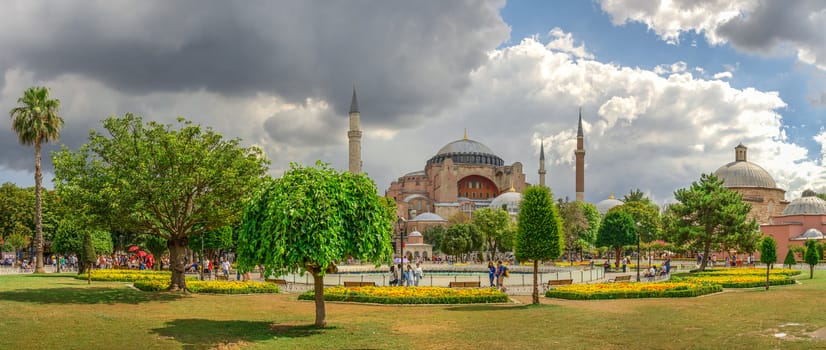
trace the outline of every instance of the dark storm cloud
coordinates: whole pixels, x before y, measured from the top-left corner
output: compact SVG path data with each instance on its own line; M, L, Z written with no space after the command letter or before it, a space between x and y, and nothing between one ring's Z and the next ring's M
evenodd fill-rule
M782 1L765 1L755 8L754 12L744 16L735 17L716 28L717 34L725 38L735 47L753 52L770 53L789 41L801 49L810 51L809 55L814 57L807 58L822 67L826 66L826 18L826 2L819 0L797 1L790 3Z
M100 81L122 92L139 95L160 91L183 91L203 89L225 95L249 95L259 92L276 94L291 102L300 102L309 97L328 100L339 115L345 115L349 104L349 89L355 81L362 99L371 102L364 121L385 124L398 123L400 116L425 112L451 103L468 83L468 73L486 60L486 53L507 38L509 29L498 14L502 2L458 1L188 1L107 2L98 3L82 2L69 5L44 2L20 2L0 16L11 21L3 28L18 34L1 36L0 69L19 68L34 72L36 79L48 80L65 73L74 73ZM37 22L38 32L29 34L28 27Z

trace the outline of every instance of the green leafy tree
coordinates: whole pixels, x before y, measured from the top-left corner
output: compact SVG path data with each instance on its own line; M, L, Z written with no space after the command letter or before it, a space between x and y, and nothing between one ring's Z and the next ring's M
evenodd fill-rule
M31 234L26 234L19 232L14 232L5 237L4 242L5 246L10 246L14 252L18 252L21 249L28 246L31 242Z
M61 103L56 99L50 99L48 89L44 87L31 87L25 91L23 96L17 100L19 106L12 109L10 113L12 120L12 129L18 136L20 143L27 145L34 145L35 149L35 225L36 273L44 273L43 248L42 202L41 144L59 140L59 132L63 125L63 119L56 113Z
M494 260L494 256L501 246L501 242L507 238L507 233L508 227L511 223L510 216L507 211L501 209L485 208L474 211L473 224L484 239L488 252L488 260Z
M259 148L241 148L239 139L227 140L210 128L203 129L180 117L178 128L153 122L144 123L140 117L127 114L122 118L110 117L102 122L108 135L92 130L88 142L75 152L65 148L53 156L56 186L61 197L89 217L91 222L106 226L112 231L128 231L154 235L166 240L170 255L171 282L169 290L182 290L186 288L184 258L191 238L238 221L246 199L263 182L268 162Z
M810 279L813 278L813 274L814 268L818 263L819 259L819 255L817 251L816 243L812 240L808 240L806 243L806 249L804 253L803 259L805 263L809 265L810 269Z
M52 251L59 254L77 254L80 261L84 260L79 257L84 253L84 240L88 232L95 252L111 252L113 249L113 242L111 238L111 234L107 231L96 229L88 229L84 227L76 221L66 219L60 222L52 240ZM85 272L85 264L80 264L77 274L81 274Z
M762 240L760 244L760 250L761 254L760 261L766 264L766 290L768 290L770 285L770 270L773 264L777 262L777 245L775 240L770 236L765 236Z
M576 250L583 248L583 241L579 236L589 229L589 223L583 206L576 204L583 202L579 201L573 202L561 202L558 207L562 222L565 242L565 247L568 252L568 258L571 265L573 265L574 259L573 255Z
M638 239L636 224L632 216L628 213L615 207L606 214L601 223L597 238L597 246L607 247L614 250L615 254L615 263L619 266L619 261L622 254L623 247L629 245L636 244Z
M143 235L141 237L143 241L142 244L145 249L151 253L156 260L163 256L168 250L168 244L165 238L153 235ZM154 263L152 267L154 271L155 270L160 270L160 264ZM195 237L198 238L203 237L207 233ZM232 234L230 231L230 235ZM191 246L191 240L190 243Z
M202 258L205 257L211 260L223 255L224 251L229 249L235 246L233 227L229 225L208 231L200 235L192 237L189 241L189 246L190 250L203 254Z
M14 184L9 182L5 182L0 187L0 240L14 234L20 234L26 236L32 236L34 225L34 217L32 214L34 211L34 191L24 188L19 187Z
M534 265L533 272L533 291L532 296L533 304L539 304L538 277L538 265L540 260L550 260L558 258L564 250L563 225L556 206L553 201L550 189L546 187L532 186L524 190L517 222L517 232L515 244L515 256L518 261L526 261L533 260Z
M633 201L624 204L616 208L616 210L621 210L626 212L631 215L635 223L639 223L638 229L641 241L646 243L654 241L661 236L661 223L659 209L656 205L649 203L647 204L643 201Z
M441 247L442 242L446 234L447 229L443 226L433 226L428 228L422 232L423 238L425 243L432 245L434 250L434 254L438 252L442 252Z
M640 202L647 205L652 205L656 206L639 188L631 190L628 195L627 193L623 198L622 201L624 203Z
M740 247L746 250L754 248L759 237L756 233L758 226L755 220L748 220L747 216L751 208L749 204L744 202L740 194L723 186L723 181L712 174L703 174L699 182L693 182L690 188L677 190L674 195L678 202L668 207L673 216L671 222L672 240L679 244L685 244L700 249L703 253L703 258L699 270L704 270L707 265L709 254L713 249L721 249L724 245L728 248Z
M281 177L270 182L257 192L244 211L238 242L238 263L240 271L249 271L257 264L263 265L266 275L289 273L303 269L313 275L316 311L315 325L321 327L326 325L323 278L326 273L336 271L335 261L343 260L348 256L364 261L370 261L378 264L387 261L392 255L392 226L395 218L380 201L375 184L365 174L340 173L318 162L315 167L305 167L295 164Z
M79 261L81 261L85 267L86 271L88 271L87 276L87 284L91 284L92 267L96 260L96 253L94 247L92 238L91 233L87 231L84 234L83 247L82 254L80 254Z
M794 251L790 248L788 251L783 263L783 264L788 266L788 268L792 268L793 265L797 264Z
M463 261L465 260L464 255L472 250L474 229L471 224L455 224L448 227L444 236L441 242L440 250L446 254L458 257Z

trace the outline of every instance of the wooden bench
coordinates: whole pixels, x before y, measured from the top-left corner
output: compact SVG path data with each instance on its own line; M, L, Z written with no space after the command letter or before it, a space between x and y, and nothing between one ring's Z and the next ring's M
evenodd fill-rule
M280 287L284 287L286 288L288 284L286 280L282 279L271 279L269 278L264 280L267 282L274 283L278 285Z
M375 282L369 281L345 281L343 282L345 287L371 287L376 286Z
M479 288L480 286L480 282L478 281L453 281L449 282L449 287L452 288Z
M630 282L631 280L632 275L622 275L620 276L616 276L615 278L611 279L609 279L609 282Z
M216 280L221 280L228 281L228 276L226 276L222 274L218 274L214 277L216 277Z
M572 279L563 279L559 280L549 280L547 284L544 289L546 291L551 288L557 286L566 285L570 285L574 282L573 281Z

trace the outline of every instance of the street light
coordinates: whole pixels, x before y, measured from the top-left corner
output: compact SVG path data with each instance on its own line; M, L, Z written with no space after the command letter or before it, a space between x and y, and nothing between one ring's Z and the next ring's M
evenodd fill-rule
M640 279L640 254L641 228L641 224L642 223L638 222L636 224L638 232L637 251L637 269L636 267L637 273L637 280L639 283Z
M405 224L406 220L399 215L397 223L399 230L399 263L398 265L399 271L397 272L400 277L403 276L404 250L404 241L406 232ZM400 278L397 279L401 282Z

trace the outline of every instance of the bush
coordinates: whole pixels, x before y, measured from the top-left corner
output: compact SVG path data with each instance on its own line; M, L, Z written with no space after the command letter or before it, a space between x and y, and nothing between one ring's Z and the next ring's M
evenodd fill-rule
M332 287L324 289L324 301L336 301L370 303L387 304L460 304L483 303L497 303L508 302L509 298L505 293L493 288L457 289L438 287ZM313 290L300 294L298 300L314 300L315 295Z
M226 281L204 281L194 280L192 281L187 281L187 291L194 293L215 294L246 294L269 293L279 293L278 285L272 283L256 282ZM143 291L159 291L166 290L169 286L170 280L140 280L133 283L135 287Z
M693 297L723 291L719 284L691 282L659 282L657 283L615 283L581 284L558 287L547 291L544 296L548 297L577 300L629 299L634 298L662 298Z

